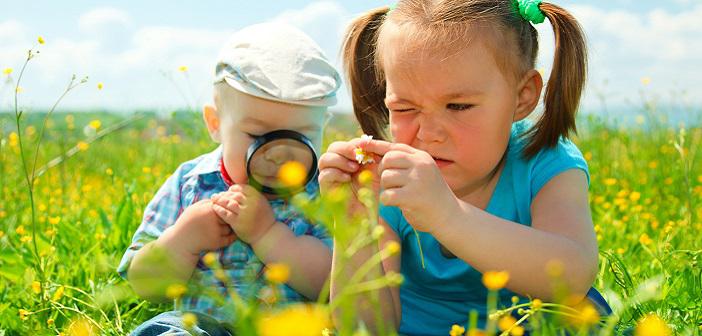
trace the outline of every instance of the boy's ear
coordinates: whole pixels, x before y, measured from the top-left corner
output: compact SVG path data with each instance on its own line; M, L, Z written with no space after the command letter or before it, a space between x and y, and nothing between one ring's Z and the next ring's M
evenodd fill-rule
M207 127L209 133L213 141L217 143L221 143L220 128L220 119L217 113L216 106L207 104L203 108L203 118Z
M518 87L517 107L513 118L515 122L523 119L532 113L538 104L543 86L543 80L540 73L534 69L530 69L522 78Z

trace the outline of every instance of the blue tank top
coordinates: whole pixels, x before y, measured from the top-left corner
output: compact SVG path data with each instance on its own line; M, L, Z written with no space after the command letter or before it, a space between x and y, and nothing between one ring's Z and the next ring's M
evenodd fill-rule
M479 314L480 327L482 328L486 317L486 307L487 291L482 284L482 274L459 258L447 258L441 253L439 243L431 234L419 232L426 268L422 268L418 245L414 232L403 216L399 208L380 205L380 215L397 234L401 241L401 272L405 279L400 288L402 315L399 332L403 335L447 335L453 324L466 325L470 310L476 310ZM521 121L513 124L503 170L486 209L488 213L527 226L531 225L531 202L543 186L552 178L562 172L573 168L583 170L589 179L587 164L578 148L569 140L561 139L555 147L541 150L537 155L528 160L523 159L522 153L528 138L520 137L532 124L527 121ZM500 301L498 305L509 306L511 297L517 294L503 288L499 293ZM466 243L470 243L470 237L465 238Z

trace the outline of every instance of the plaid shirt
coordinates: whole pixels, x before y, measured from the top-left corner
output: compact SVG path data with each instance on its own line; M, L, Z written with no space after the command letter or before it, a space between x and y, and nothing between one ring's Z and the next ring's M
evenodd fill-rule
M142 222L133 237L132 242L123 256L117 271L126 280L129 265L137 251L146 244L157 239L167 228L173 225L186 207L200 200L210 198L213 194L227 190L228 186L224 181L220 170L221 146L214 151L182 164L178 168L164 183L145 209ZM215 299L206 295L184 296L179 310L188 311L195 311L207 314L223 321L233 321L230 311L225 311L223 307L232 305L226 294L227 290L235 289L245 300L251 299L253 294L265 301L259 290L265 283L265 279L261 276L265 265L255 254L249 245L237 239L233 244L216 251L219 262L230 279L230 283L222 283L216 279L212 270L206 266L202 260L203 252L190 281L203 288L219 292L228 301L223 305L217 304ZM270 201L277 221L284 223L297 235L310 235L318 238L331 249L332 241L324 227L311 224L291 206L281 199ZM278 303L306 300L303 296L285 284L276 290ZM307 185L307 192L311 195L318 193L318 184L314 181Z

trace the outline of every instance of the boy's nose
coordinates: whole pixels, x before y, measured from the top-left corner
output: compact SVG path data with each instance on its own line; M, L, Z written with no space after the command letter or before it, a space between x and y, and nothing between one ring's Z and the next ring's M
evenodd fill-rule
M292 151L286 146L281 145L277 146L273 146L265 152L264 157L266 160L271 162L277 165L281 165L286 162L290 161L294 159Z

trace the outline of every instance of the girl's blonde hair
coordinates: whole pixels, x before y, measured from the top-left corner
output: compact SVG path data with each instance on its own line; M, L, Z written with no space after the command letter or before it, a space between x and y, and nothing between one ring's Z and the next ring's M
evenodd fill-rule
M528 70L534 68L538 49L538 35L536 29L519 15L514 0L401 0L390 14L388 7L374 9L355 19L349 27L342 49L345 70L350 85L355 115L365 133L383 139L387 139L386 129L389 122L389 112L385 106L385 83L378 45L384 22L388 20L402 29L416 45L432 51L450 52L466 46L470 38L479 36L493 52L496 62L506 74L517 78ZM553 28L555 40L555 50L552 70L545 89L543 115L527 133L529 141L523 153L529 159L543 148L555 146L561 137L566 137L576 132L575 115L584 85L586 75L587 55L584 35L580 26L573 16L561 7L548 3L540 3L539 8L549 20Z

